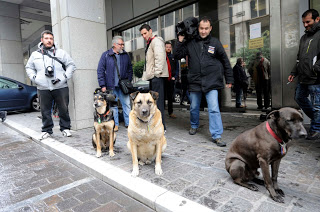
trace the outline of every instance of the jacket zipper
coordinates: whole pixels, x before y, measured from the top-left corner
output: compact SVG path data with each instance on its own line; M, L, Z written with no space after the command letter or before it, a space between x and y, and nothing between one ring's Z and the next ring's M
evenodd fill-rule
M313 39L312 38L309 42L308 49L307 47L307 52L306 52L307 54L311 43Z

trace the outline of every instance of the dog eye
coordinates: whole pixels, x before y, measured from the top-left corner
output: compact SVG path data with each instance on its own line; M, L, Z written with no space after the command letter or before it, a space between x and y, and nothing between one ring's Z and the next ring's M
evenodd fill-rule
M147 102L148 105L152 104L152 103L149 99Z
M140 100L136 103L138 104L142 104L142 101Z

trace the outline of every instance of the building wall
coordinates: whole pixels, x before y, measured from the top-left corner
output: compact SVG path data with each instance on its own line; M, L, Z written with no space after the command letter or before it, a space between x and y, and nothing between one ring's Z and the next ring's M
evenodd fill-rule
M20 20L19 9L19 5L9 3L0 1L0 75L8 77L17 80L21 82L26 82L26 74L24 70L22 48L21 37Z

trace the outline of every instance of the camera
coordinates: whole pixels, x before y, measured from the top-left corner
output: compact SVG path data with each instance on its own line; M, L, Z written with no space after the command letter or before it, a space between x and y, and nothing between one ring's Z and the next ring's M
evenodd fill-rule
M185 36L185 38L186 40L194 38L198 33L198 19L194 17L189 17L185 19L185 20L178 23L175 28L176 28L176 32L177 36L180 35Z
M51 66L47 66L49 67L46 67L45 74L47 77L53 77L54 75L54 71L52 67Z
M52 80L51 79L52 84L56 84L56 83L60 82L60 79L56 78Z

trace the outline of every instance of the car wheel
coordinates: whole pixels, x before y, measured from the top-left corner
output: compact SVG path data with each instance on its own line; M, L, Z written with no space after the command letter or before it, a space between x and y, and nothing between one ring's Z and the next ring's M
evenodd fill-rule
M176 93L174 97L174 101L177 103L180 103L181 98L180 94Z
M40 104L39 99L37 96L33 98L31 104L31 106L32 110L36 111L40 111Z

